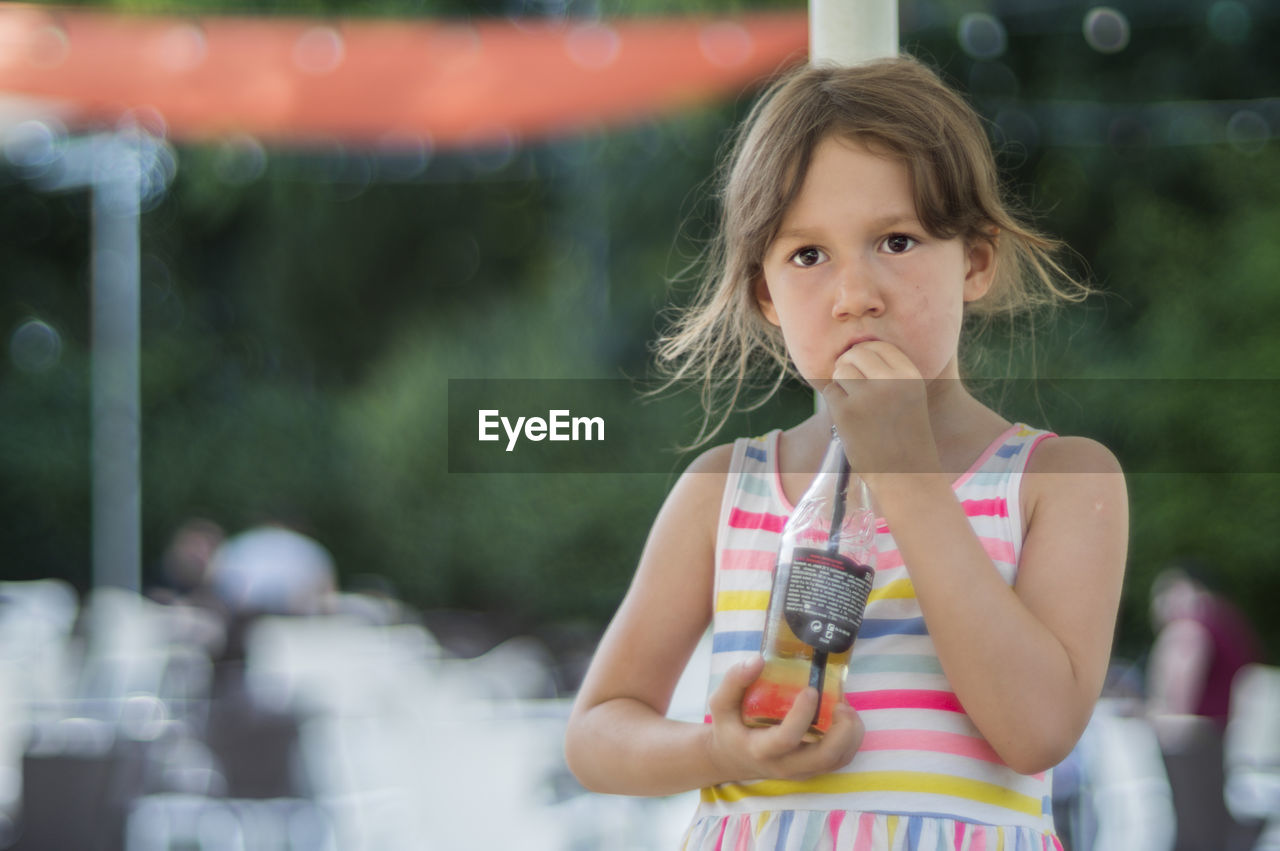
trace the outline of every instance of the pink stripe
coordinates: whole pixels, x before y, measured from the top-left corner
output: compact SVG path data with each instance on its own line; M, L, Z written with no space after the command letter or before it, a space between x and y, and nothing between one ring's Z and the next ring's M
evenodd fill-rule
M713 848L713 851L723 851L723 843L728 824L728 818L721 820L720 830Z
M837 847L837 840L840 829L846 813L842 810L834 810L829 817L829 825L833 848Z
M972 517L979 516L1009 517L1007 502L1003 497L977 500L964 500L962 503L966 516Z
M859 822L856 840L854 845L851 851L872 851L873 834L875 819L875 815L871 813L862 813L859 818Z
M889 750L927 751L966 757L1003 766L1004 762L984 739L955 733L921 730L883 730L867 732L859 749L872 751Z
M964 713L963 708L954 694L950 692L931 690L881 690L877 691L851 692L845 694L846 700L857 712L886 709L924 709Z
M884 571L903 566L903 559L899 550L895 548L894 549L880 550L877 554L876 562L875 566L878 571Z
M1015 563L1015 555L1013 543L999 538L979 536L979 540L988 556L994 561L1000 561L1011 564ZM880 572L900 567L904 564L900 551L895 549L881 549L877 555L876 567Z
M721 568L725 570L752 570L771 571L774 567L777 557L777 553L773 551L723 549L721 553Z
M955 851L963 851L964 842L966 830L966 823L961 821L956 821L955 846Z
M735 851L748 851L751 845L752 833L749 814L742 814L739 824L739 833L735 847Z
M728 524L730 528L745 529L762 529L773 532L781 532L785 524L786 517L762 512L748 512L734 507L730 513Z
M1052 432L1048 432L1039 435L1034 439L1027 449L1026 454L1027 463L1029 463L1031 455L1040 444L1043 441L1049 438L1057 437L1058 435ZM1055 839L1055 845L1057 840Z
M988 555L994 560L1009 563L1016 563L1013 543L999 538L981 537L979 539Z
M970 842L969 851L986 851L986 831L984 826L974 824L972 836Z
M1056 835L1051 837L1053 851L1064 851L1063 847L1060 842Z

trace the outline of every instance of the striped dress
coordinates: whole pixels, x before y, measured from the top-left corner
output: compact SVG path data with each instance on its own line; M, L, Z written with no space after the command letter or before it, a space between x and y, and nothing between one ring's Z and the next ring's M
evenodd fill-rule
M684 840L685 851L738 851L745 848L775 851L916 851L1061 851L1052 823L1050 772L1024 777L1005 765L968 718L943 674L905 566L883 519L877 530L877 573L850 663L845 697L865 722L866 736L855 758L842 770L803 781L762 781L724 784L702 790L700 804ZM716 568L710 692L731 666L759 652L780 532L792 508L782 490L776 459L779 430L760 437L736 441L719 523ZM1003 433L952 486L974 529L1006 583L1014 582L1022 539L1019 497L1020 477L1034 446L1049 433L1016 424Z

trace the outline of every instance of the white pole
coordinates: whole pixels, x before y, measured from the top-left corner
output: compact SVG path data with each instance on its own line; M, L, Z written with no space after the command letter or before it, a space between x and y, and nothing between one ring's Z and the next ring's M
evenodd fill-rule
M897 55L899 51L898 6L897 0L809 0L810 44L810 60L812 64L829 63L841 65L852 65L872 59Z
M125 133L98 137L94 146L92 193L92 468L92 525L94 585L109 585L138 593L141 583L141 515L139 365L139 223L142 158L136 134Z
M140 249L139 218L145 171L155 159L155 142L131 130L79 138L58 146L55 166L35 179L38 186L49 191L90 190L91 199L91 493L92 579L95 587L110 586L136 592L141 588L140 364Z

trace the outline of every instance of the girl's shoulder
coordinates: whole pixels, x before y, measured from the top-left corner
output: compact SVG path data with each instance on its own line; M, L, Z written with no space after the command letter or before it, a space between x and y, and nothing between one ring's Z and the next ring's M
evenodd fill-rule
M1020 496L1025 523L1031 524L1038 516L1045 517L1045 509L1054 515L1060 510L1082 519L1101 511L1127 513L1127 493L1122 469L1114 454L1104 445L1092 439L1078 436L1051 436L1040 441L1027 463Z
M1069 474L1078 473L1101 474L1121 474L1122 470L1117 458L1104 444L1090 438L1079 436L1058 436L1054 435L1039 441L1027 464L1026 472L1041 474Z
M736 442L720 444L705 450L695 457L685 469L685 475L694 474L703 474L725 476L730 470L736 443Z

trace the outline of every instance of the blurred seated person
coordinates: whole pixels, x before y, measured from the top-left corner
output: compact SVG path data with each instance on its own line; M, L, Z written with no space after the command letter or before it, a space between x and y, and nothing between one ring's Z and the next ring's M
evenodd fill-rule
M317 541L282 522L270 521L227 538L215 552L209 564L208 585L235 617L266 615L314 615L329 612L336 587L336 573L333 559L328 550Z
M213 556L226 537L223 528L215 521L199 516L186 519L174 530L160 558L158 584L149 591L150 596L158 602L169 603L188 601L201 602L200 598L209 592L206 583L208 569Z
M1227 599L1211 590L1208 569L1198 561L1188 559L1173 563L1157 576L1151 589L1151 615L1156 634L1147 669L1148 706L1152 714L1193 715L1211 719L1222 729L1228 718L1231 685L1236 673L1245 665L1263 660L1261 641L1247 616Z

